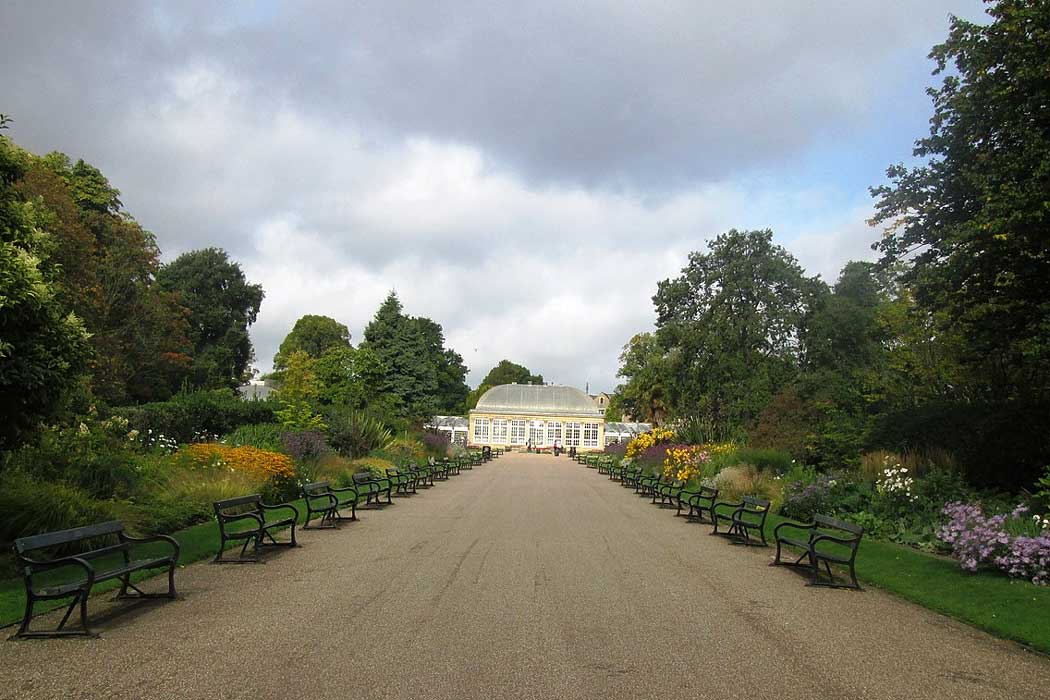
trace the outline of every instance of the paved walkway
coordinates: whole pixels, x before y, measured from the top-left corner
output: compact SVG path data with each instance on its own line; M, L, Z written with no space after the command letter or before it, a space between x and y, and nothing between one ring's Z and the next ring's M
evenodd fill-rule
M1050 692L1050 660L882 593L810 589L791 571L766 567L772 553L734 547L579 465L547 456L509 455L392 505L336 532L304 532L301 549L279 551L263 565L227 566L191 565L178 573L181 601L110 609L98 598L92 605L102 639L0 643L0 698L569 698L1012 698L1046 698ZM816 624L801 609L812 606L822 611Z

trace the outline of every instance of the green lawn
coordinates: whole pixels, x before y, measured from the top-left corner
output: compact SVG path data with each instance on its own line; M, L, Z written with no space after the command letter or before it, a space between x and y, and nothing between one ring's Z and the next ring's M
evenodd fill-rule
M864 584L879 588L1004 638L1013 640L1045 653L1050 653L1050 587L1037 586L1027 581L1009 578L994 572L967 573L961 570L957 562L891 543L864 538L860 546L856 565L858 577ZM767 524L767 536L772 543L772 528L784 518L769 516Z

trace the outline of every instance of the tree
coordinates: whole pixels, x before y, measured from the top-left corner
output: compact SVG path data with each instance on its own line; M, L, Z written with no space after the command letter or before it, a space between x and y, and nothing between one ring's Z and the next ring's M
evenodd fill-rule
M543 375L533 375L528 368L505 359L491 369L476 389L470 392L466 400L466 408L473 409L482 395L489 389L495 386L512 383L525 384L544 384Z
M336 344L330 347L318 358L314 362L314 369L320 386L319 401L322 405L358 409L362 409L374 403L379 396L379 388L386 374L386 369L375 352L367 347L355 348Z
M453 350L444 348L444 340L441 326L429 319L410 317L402 313L402 306L395 292L391 292L380 306L374 318L365 329L362 347L374 352L386 372L380 384L382 391L396 397L399 413L403 416L419 418L431 417L437 411L461 411L468 391L465 381L467 370L460 355Z
M91 388L95 396L112 404L165 399L176 391L189 365L186 314L173 295L156 286L160 252L153 236L120 207L119 192L111 186L99 170L81 160L73 164L65 154L53 153L41 158L35 158L17 187L40 208L41 222L53 237L55 260L63 265L57 288L59 300L82 319L91 336L92 356L90 360Z
M667 368L666 355L653 333L642 333L634 335L624 347L620 357L620 368L617 375L627 381L617 387L615 394L621 415L629 414L633 420L652 423L657 425L664 422L670 409L669 392L665 386Z
M207 388L236 387L246 379L246 371L254 353L247 327L255 322L264 294L261 285L249 283L239 265L229 259L225 251L217 248L207 248L185 253L161 268L157 281L164 290L177 294L179 300L189 311L189 337L193 350L191 381L194 386Z
M700 416L726 428L740 429L752 422L780 388L793 379L798 368L802 325L814 302L827 287L816 278L807 278L796 260L785 249L772 243L772 231L738 231L734 229L710 241L707 253L693 252L680 277L660 282L653 300L657 311L656 345L663 356L660 375L671 409L679 415Z
M313 431L324 430L326 426L323 420L313 409L320 393L320 388L314 368L314 361L301 349L290 354L287 358L287 367L283 374L282 384L275 394L282 407L275 412L283 428L296 431Z
M908 262L904 281L912 290L916 304L944 324L943 328L967 338L964 361L978 374L994 373L1001 399L1022 394L1039 401L1050 396L1050 223L1046 192L1050 191L1050 69L1050 13L1045 0L999 0L987 10L993 22L981 26L953 16L948 38L929 54L943 78L940 87L929 90L934 108L929 135L917 141L913 153L925 162L912 168L899 163L887 169L889 184L872 188L877 208L872 224L885 226L884 238L877 244L885 262ZM998 371L1001 365L1010 368L1004 375Z
M48 256L54 244L38 225L37 210L15 189L15 183L24 175L32 156L17 147L5 136L0 136L0 311L0 449L11 449L32 434L41 422L52 418L61 408L66 394L75 380L85 369L88 336L79 317L65 310L56 295L54 279L58 270ZM7 120L0 115L0 128L6 127Z
M315 315L304 315L296 321L295 325L282 342L274 359L274 369L279 371L285 368L285 358L297 350L304 350L311 358L318 359L330 348L337 347L346 348L350 347L350 332L346 326L327 316Z

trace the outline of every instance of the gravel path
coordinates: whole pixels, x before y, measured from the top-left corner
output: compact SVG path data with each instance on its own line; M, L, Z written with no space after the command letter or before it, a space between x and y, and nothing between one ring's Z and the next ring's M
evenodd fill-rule
M364 511L361 521L334 531L304 532L301 549L277 551L263 565L192 565L179 572L180 601L109 607L108 594L92 600L92 617L103 637L96 640L55 640L0 643L0 698L662 698L1047 698L1050 694L1050 660L877 591L853 592L805 588L796 572L766 567L772 552L734 547L582 466L548 456L508 455L380 511ZM816 621L802 610L810 605L819 611Z

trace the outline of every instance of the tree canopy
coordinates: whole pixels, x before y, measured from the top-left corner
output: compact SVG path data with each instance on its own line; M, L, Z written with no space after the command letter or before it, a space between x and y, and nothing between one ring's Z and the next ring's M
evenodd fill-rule
M466 398L466 408L473 409L482 395L490 388L503 384L517 383L522 384L544 384L543 376L538 374L534 375L528 368L505 359L491 369L476 389L472 390Z
M286 358L292 353L299 350L306 352L312 358L319 358L329 349L335 347L346 348L350 346L350 332L346 326L327 316L307 314L299 318L281 344L274 358L274 370L281 371L286 365Z
M247 326L255 322L264 294L261 285L248 283L238 263L231 261L224 249L206 248L185 253L161 269L157 279L162 289L177 295L178 301L188 309L189 328L188 335L193 348L191 381L194 386L207 388L236 387L246 379L248 366L254 355Z

